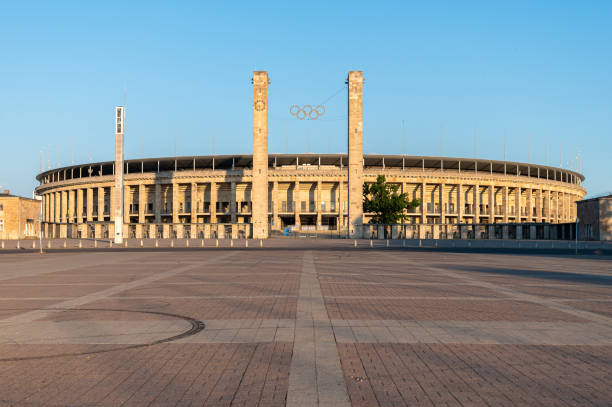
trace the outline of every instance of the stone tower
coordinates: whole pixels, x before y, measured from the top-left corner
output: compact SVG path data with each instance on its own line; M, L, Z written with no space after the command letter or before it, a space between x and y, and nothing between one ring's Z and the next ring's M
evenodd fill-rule
M354 238L361 237L361 226L363 222L363 200L362 196L363 184L363 84L364 80L362 71L350 71L347 79L348 89L348 220L349 236Z
M124 106L116 106L116 116L115 153L114 184L114 191L111 210L114 220L114 242L120 245L123 241L123 169L124 157L123 153L124 141Z
M256 239L268 238L268 179L267 175L268 169L268 89L269 79L266 71L254 71L252 80L253 86L253 152L252 185L251 197L252 205L252 216L253 238Z

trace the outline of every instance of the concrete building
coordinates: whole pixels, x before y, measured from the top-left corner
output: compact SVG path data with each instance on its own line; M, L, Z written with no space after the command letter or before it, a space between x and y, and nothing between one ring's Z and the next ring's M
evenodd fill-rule
M408 223L425 224L548 223L552 224L574 222L576 217L576 202L584 197L583 176L570 170L522 163L474 159L387 155L364 155L363 182L375 182L377 175L385 174L387 181L401 185L401 191L421 200L422 205L408 213ZM251 155L226 155L130 160L124 162L124 236L233 236L251 235L253 185L252 180L253 160ZM290 225L303 229L346 230L348 222L348 156L339 154L300 154L296 155L270 154L268 160L267 220L273 232ZM82 236L109 237L113 235L110 205L114 189L114 162L109 162L71 166L47 171L37 176L41 183L35 191L42 196L45 231L48 236L67 236L68 225L77 226ZM366 224L371 216L366 213L361 220Z
M11 195L10 191L6 190L0 193L0 239L19 239L34 238L39 236L39 226L38 219L41 209L41 201L34 199Z
M577 212L579 220L579 240L612 241L612 194L579 201L577 203Z
M38 175L36 192L43 197L44 234L49 237L110 237L121 227L121 237L188 237L199 238L246 237L263 238L286 227L303 230L334 231L356 237L364 235L371 214L362 213L362 187L364 182L374 182L379 174L385 174L387 181L399 185L401 191L421 200L421 206L409 212L407 224L433 225L419 228L418 236L462 236L469 231L457 225L478 225L471 228L474 239L489 235L540 235L537 225L573 222L576 217L576 202L584 197L583 176L571 170L524 163L464 158L363 154L363 73L352 70L347 77L348 97L347 154L273 154L268 152L268 73L256 70L253 76L253 155L196 156L129 160L124 160L118 146L123 144L123 128L116 132L116 161L77 165L49 170ZM485 225L513 223L527 225L493 229ZM123 223L115 223L114 216L120 213L117 202L122 202ZM551 232L547 231L542 234L550 239Z

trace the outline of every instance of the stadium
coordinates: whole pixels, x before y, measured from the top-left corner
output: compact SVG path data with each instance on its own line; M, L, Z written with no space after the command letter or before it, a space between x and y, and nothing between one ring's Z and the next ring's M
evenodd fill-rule
M363 78L360 71L349 72L348 154L269 154L267 150L267 73L259 71L254 73L253 132L254 155L223 155L153 158L123 160L123 108L117 107L116 160L53 169L39 174L36 194L42 197L43 234L47 237L76 237L107 238L114 235L129 238L262 238L288 229L364 237L373 230L368 224L373 214L361 213L361 188L364 183L374 182L379 174L385 175L387 182L399 185L399 190L421 201L421 206L408 211L404 225L391 233L395 236L429 238L510 238L531 233L546 238L556 238L545 226L574 222L576 218L576 202L584 197L583 175L567 169L524 163L464 158L363 154L362 99ZM521 228L525 223L533 227Z

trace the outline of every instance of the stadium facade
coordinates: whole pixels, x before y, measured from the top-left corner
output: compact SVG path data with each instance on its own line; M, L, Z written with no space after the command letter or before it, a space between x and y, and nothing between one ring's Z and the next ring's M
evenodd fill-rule
M421 206L407 212L406 226L397 232L422 237L462 237L467 232L477 239L493 225L547 225L574 222L576 218L576 202L585 196L582 175L571 170L533 164L482 159L363 154L363 77L360 71L350 71L348 79L348 154L268 154L268 77L266 72L256 71L253 78L253 155L196 156L123 160L123 108L117 110L116 153L115 161L76 165L46 171L38 175L36 193L42 197L43 231L47 237L137 237L174 237L178 238L245 237L263 238L286 228L325 231L359 237L365 234L371 214L361 212L363 182L373 182L382 174L412 198L421 199ZM504 227L499 233L507 234L509 229Z

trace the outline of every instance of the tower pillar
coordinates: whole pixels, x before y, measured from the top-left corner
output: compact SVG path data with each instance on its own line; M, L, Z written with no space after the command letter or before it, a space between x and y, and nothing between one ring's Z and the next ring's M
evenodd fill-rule
M268 89L269 79L266 71L254 71L252 80L253 88L253 156L252 179L252 215L253 239L262 239L268 237L268 179L267 175L268 169Z
M363 84L364 80L362 71L350 71L347 78L348 90L348 197L348 228L349 236L353 238L361 237L363 220L363 112Z

